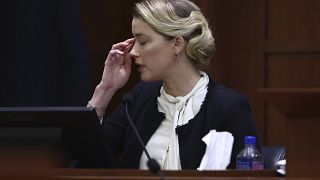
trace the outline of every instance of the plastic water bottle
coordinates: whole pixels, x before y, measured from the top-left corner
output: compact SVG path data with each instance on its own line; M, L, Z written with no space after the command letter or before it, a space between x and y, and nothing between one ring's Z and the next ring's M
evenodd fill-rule
M264 163L263 156L260 152L256 147L256 137L252 136L246 136L244 140L245 142L245 146L243 150L237 155L236 166L237 169L242 170L260 170L264 169Z

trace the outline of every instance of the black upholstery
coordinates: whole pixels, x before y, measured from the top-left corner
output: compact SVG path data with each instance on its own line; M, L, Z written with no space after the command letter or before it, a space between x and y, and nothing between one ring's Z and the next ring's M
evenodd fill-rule
M285 147L283 146L262 146L261 149L262 153L264 157L264 169L277 169L277 165L276 167L275 163L280 160L285 159Z

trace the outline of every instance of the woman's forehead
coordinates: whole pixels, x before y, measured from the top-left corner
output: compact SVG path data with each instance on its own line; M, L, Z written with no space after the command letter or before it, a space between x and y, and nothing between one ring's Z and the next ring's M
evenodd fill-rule
M132 23L132 33L135 37L148 36L152 35L153 34L157 32L153 30L149 24L142 20L138 18L133 18Z

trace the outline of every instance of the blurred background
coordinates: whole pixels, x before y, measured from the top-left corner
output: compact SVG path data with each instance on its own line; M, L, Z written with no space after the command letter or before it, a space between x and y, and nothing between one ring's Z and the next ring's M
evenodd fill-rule
M81 5L79 1L75 0L70 0L66 1L60 0L32 0L28 1L18 0L6 0L1 2L1 16L2 20L1 33L1 43L2 45L0 59L1 74L0 78L1 82L0 106L73 106L85 104L90 95L90 88L89 63L84 39L83 26L80 18L81 14Z
M2 15L1 40L2 44L0 81L1 81L0 106L85 106L101 77L105 59L108 52L113 44L131 37L131 15L133 4L138 1L123 0L5 0L0 7ZM262 144L269 145L283 145L285 141L285 119L278 111L267 105L257 93L257 88L281 88L320 87L320 0L194 0L200 7L208 19L216 40L216 52L211 63L206 69L213 79L224 85L243 93L249 100ZM139 81L139 74L134 66L133 73L128 83L116 96L112 102L110 112L117 106L123 94Z

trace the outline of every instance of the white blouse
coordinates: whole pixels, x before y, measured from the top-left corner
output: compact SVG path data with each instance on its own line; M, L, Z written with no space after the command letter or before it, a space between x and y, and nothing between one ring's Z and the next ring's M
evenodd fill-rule
M186 96L182 96L174 97L166 93L162 85L160 91L160 95L157 100L158 100L158 110L166 115L166 118L162 122L159 127L147 143L146 148L150 154L150 156L158 161L162 169L167 170L180 170L181 166L179 152L179 148L178 137L175 132L175 128L182 125L187 124L189 120L193 118L199 111L207 93L209 79L208 75L204 72L200 71L201 77L195 86ZM140 169L148 169L147 164L147 157L143 151L140 161Z

